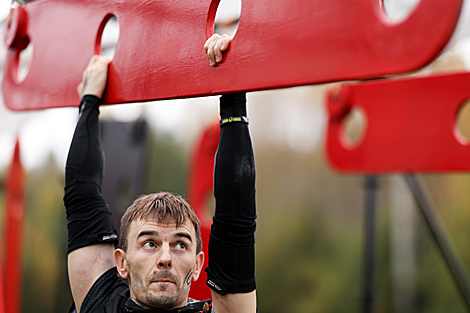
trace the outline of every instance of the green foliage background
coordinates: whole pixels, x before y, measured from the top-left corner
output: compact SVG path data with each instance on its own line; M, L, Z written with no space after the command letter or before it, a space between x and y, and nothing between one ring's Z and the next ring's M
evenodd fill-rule
M258 144L255 136L254 144L257 172L258 228L256 236L258 303L261 312L277 313L286 312L310 313L323 312L362 312L363 263L364 177L359 175L342 175L332 171L326 161L322 150L300 151L282 145ZM71 302L66 269L66 220L62 202L63 190L63 172L52 157L44 167L27 173L27 211L24 248L23 312L65 312ZM416 233L415 296L410 312L436 313L441 312L465 312L466 308L436 246L418 213L416 213ZM463 174L446 175L426 175L425 178L465 265L470 264L470 247L467 242L470 235L470 176ZM144 191L166 190L185 195L188 172L188 162L192 147L168 133L160 132L151 135ZM374 312L395 312L390 241L391 223L389 201L389 177L380 177L380 186L377 216L377 259L374 286ZM0 220L3 232L4 192L0 189Z

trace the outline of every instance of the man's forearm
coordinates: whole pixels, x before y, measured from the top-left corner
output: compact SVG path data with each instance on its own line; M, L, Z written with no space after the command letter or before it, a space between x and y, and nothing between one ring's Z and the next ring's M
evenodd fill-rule
M252 146L246 118L246 99L245 94L234 94L221 96L221 129L219 145L215 161L214 192L216 200L216 210L214 215L209 244L209 250L208 285L219 294L234 293L246 293L254 290L256 286L254 271L254 233L256 228L255 187L255 167Z
M98 243L110 242L117 243L117 236L112 223L111 214L107 205L101 194L101 189L103 170L103 153L101 147L98 114L99 116L99 99L95 96L83 96L80 106L81 114L74 133L66 164L64 204L65 204L68 223L68 252L86 246Z

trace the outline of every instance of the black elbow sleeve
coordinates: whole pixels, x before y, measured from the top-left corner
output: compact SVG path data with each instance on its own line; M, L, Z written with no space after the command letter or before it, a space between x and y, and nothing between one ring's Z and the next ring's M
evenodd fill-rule
M209 265L206 270L207 274L207 285L216 292L222 295L229 293L245 293L250 292L256 289L255 264L254 231L256 227L255 222L240 228L240 224L246 224L246 220L241 221L223 222L214 218L214 220L209 241ZM219 232L222 227L224 230Z
M95 185L87 183L79 183L77 182L72 190L66 188L64 199L66 210L68 234L68 241L67 252L69 253L77 249L99 243L112 243L117 246L118 239L117 234L114 228L111 213L106 202L98 191L98 189Z

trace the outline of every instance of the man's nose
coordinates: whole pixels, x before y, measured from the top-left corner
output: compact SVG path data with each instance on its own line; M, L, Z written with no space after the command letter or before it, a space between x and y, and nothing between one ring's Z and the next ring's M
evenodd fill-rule
M161 268L170 268L172 264L172 257L170 248L168 245L164 245L161 247L161 251L158 262L158 267Z

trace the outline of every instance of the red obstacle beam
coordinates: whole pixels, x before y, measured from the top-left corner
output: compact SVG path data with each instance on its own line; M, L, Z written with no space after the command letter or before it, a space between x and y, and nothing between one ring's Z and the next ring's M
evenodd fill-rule
M205 254L204 268L208 267L208 249L209 235L212 222L212 214L209 213L207 206L207 198L213 194L213 182L214 160L218 145L220 132L219 123L217 122L208 127L203 131L192 155L188 187L188 199L201 221L201 235L203 242L203 251ZM208 299L212 296L210 290L205 283L207 279L207 275L204 270L197 281L192 284L197 288L191 288L190 297L197 299Z
M21 313L22 271L23 227L25 210L24 179L24 171L20 159L19 141L17 141L15 146L14 155L10 167L6 185L6 206L7 210L6 225L5 273L5 305L7 313Z
M120 37L110 69L108 88L104 103L117 103L212 95L228 92L268 89L346 80L369 78L412 71L421 68L439 54L453 33L463 0L422 0L407 20L393 24L382 9L382 0L259 0L255 1L243 0L238 30L224 61L218 68L209 67L202 45L212 33L214 19L219 0L205 0L191 1L183 0L161 1L135 0L130 1L114 0L101 1L89 0L37 0L15 10L6 34L8 50L3 78L3 94L6 105L12 110L27 110L78 105L77 86L92 54L99 53L102 29L111 15L115 16L120 26ZM29 73L22 83L17 79L18 55L29 40L33 44L34 52Z
M329 92L328 101L329 119L327 131L326 149L329 161L337 170L348 172L373 173L404 172L431 172L466 171L470 170L470 146L459 133L456 126L457 115L465 101L470 98L470 73L459 73L457 74L367 82L355 84L342 85L339 94ZM345 139L344 121L353 107L360 108L366 117L366 121L362 139L354 146L348 145Z

